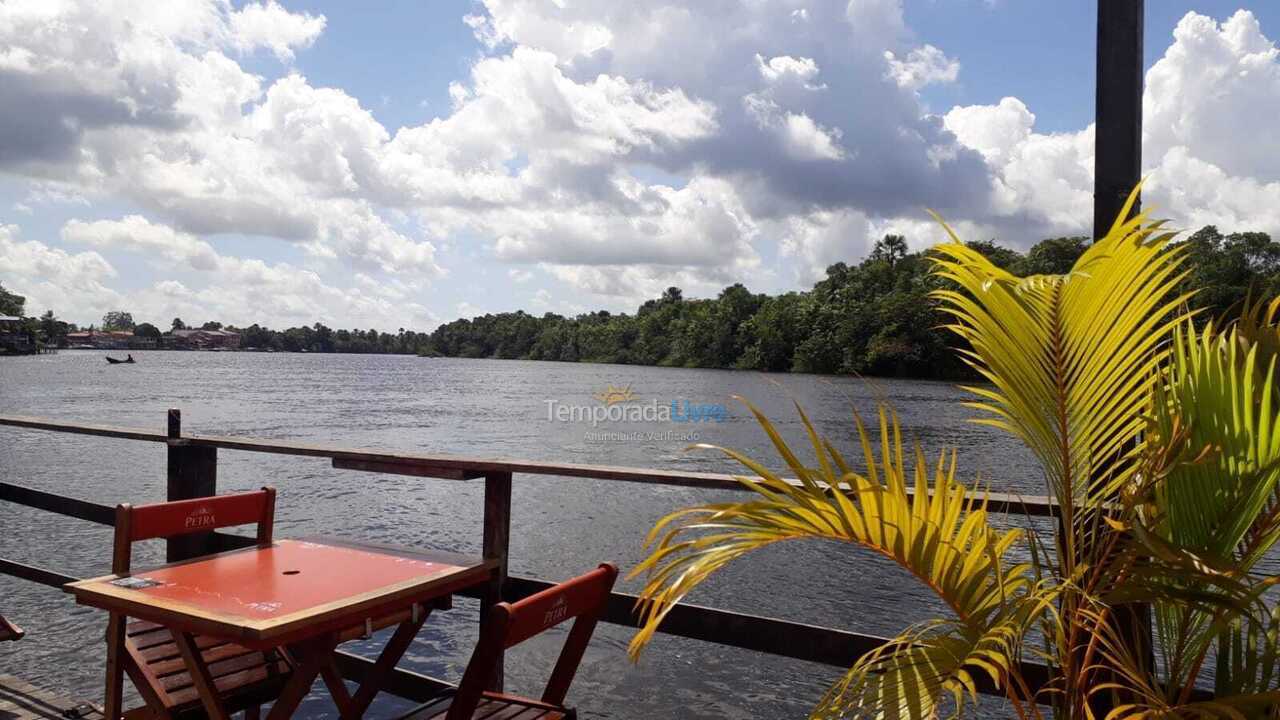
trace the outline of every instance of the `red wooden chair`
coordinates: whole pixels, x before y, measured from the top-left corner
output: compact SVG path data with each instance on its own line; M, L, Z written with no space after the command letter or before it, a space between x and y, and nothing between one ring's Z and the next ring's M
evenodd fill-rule
M184 654L199 652L208 668L213 685L230 712L245 711L246 718L258 718L261 703L273 700L293 669L287 657L276 651L255 651L233 643L203 636L175 638L167 628L142 621L129 622L123 615L112 613L109 621L105 717L112 720L121 716L123 675L127 672L147 706L129 712L129 718L173 718L186 715L200 715L205 711L199 692L184 664ZM133 543L141 540L168 538L222 528L257 523L257 544L268 545L272 542L275 489L267 488L257 491L137 506L118 505L116 515L112 572L119 575L130 572Z
M618 572L616 566L606 563L593 571L540 592L513 604L499 603L492 607L481 630L481 636L458 688L409 712L400 720L471 720L475 718L497 718L527 720L573 720L577 713L564 705L564 700L597 623L604 611ZM501 652L571 618L576 618L540 701L486 690L496 672Z

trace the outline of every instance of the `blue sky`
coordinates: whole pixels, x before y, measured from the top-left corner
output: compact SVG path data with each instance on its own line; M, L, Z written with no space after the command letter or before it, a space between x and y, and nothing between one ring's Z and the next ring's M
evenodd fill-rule
M0 282L82 324L118 308L160 323L177 314L187 320L428 329L462 314L515 309L570 314L596 308L627 311L672 283L697 297L738 281L768 293L810 285L832 261L857 261L884 232L904 232L916 248L939 240L923 209L936 207L965 233L1024 248L1042 236L1087 231L1092 149L1094 3L966 0L663 4L659 2L376 2L176 0L162 9L73 1L51 18L36 4L0 7L0 44L21 49L22 60L0 66L0 105L30 109L0 122ZM1280 140L1266 119L1280 111L1280 68L1272 38L1280 34L1280 8L1275 3L1147 2L1148 132L1145 162L1154 179L1149 196L1179 224L1275 231L1280 225Z
M942 112L956 104L991 104L1006 96L1017 96L1036 109L1038 129L1048 132L1075 131L1093 121L1093 72L1097 2L1048 2L1033 0L909 0L903 4L907 24L921 40L943 48L963 61L962 79L953 86L930 88L925 97L931 108ZM482 48L461 18L476 9L468 0L438 0L428 3L405 0L382 0L367 5L344 2L289 2L288 7L325 15L331 21L320 41L300 55L296 66L316 84L340 87L357 96L389 128L421 123L448 105L448 84L463 77ZM1280 3L1154 1L1146 3L1145 57L1148 68L1167 50L1176 23L1189 11L1224 19L1242 7L1251 10L1266 29L1280 25Z

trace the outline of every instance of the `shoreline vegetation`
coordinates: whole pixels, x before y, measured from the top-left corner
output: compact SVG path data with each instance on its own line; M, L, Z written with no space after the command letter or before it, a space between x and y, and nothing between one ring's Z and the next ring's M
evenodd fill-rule
M929 274L929 251L910 252L904 237L890 234L877 242L869 256L855 265L836 262L810 290L771 295L753 293L740 283L727 287L716 298L686 299L679 288L668 288L661 297L646 301L633 314L596 311L569 317L550 312L537 316L519 310L445 322L432 332L331 329L323 324L276 330L256 324L240 328L210 321L199 328L239 332L240 350L328 353L414 354L422 356L563 361L951 380L973 377L950 349L953 339L930 293L944 282ZM1186 237L1188 275L1183 284L1202 289L1193 301L1204 319L1224 316L1249 296L1267 298L1280 294L1280 245L1264 232L1222 233L1211 225ZM1062 237L1042 240L1024 254L991 241L967 243L998 266L1020 276L1066 273L1089 245L1087 237ZM27 331L46 345L64 346L66 333L81 329L56 319L52 311L39 318L27 318ZM108 312L99 330L127 330L156 340L164 334L152 323L134 324L129 312ZM23 298L0 288L0 315L22 315ZM177 317L170 328L188 328Z

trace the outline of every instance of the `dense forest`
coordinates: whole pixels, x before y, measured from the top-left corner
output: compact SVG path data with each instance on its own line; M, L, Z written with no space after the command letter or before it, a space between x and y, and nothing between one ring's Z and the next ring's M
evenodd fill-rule
M903 237L890 235L879 241L870 255L855 266L837 262L811 290L772 296L754 294L740 284L729 286L713 299L685 299L678 288L669 288L661 297L645 302L634 315L597 312L570 318L552 314L536 317L519 311L459 320L441 326L430 335L431 351L446 356L516 358L675 366L934 378L955 378L966 374L950 345L954 342L928 295L941 282L929 273L928 251L910 253ZM1250 294L1267 297L1280 293L1280 245L1264 233L1223 234L1210 225L1187 238L1187 285L1206 288L1194 301L1206 309L1205 318L1224 314ZM988 241L969 244L1002 267L1020 276L1067 272L1089 243L1083 236L1045 239L1024 254Z
M929 274L928 251L910 253L904 237L889 235L878 242L869 256L854 266L840 262L827 268L826 276L809 290L772 296L753 293L740 283L726 288L715 298L688 299L675 287L641 305L634 314L597 312L568 317L552 313L536 316L520 311L455 320L430 332L332 329L322 324L275 330L257 325L225 328L241 333L241 347L264 350L357 353L394 353L457 357L545 360L911 377L952 378L965 375L929 294L941 281ZM1188 285L1205 289L1194 298L1206 318L1226 314L1249 294L1268 298L1280 293L1280 245L1263 232L1224 234L1209 225L1186 239ZM969 245L1017 275L1065 273L1088 245L1086 237L1044 239L1024 254L987 240ZM116 311L104 317L103 328L128 328L139 334L159 335L161 330L147 323L134 326L130 314ZM56 320L50 312L30 324L53 342L72 327ZM0 291L0 313L21 314L21 297ZM223 324L212 320L198 327L222 330ZM174 318L170 327L185 328L181 319Z

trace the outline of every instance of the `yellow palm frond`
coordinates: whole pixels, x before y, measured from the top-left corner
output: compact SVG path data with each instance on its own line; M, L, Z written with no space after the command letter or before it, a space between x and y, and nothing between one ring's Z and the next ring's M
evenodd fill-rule
M735 451L715 447L745 466L756 476L738 478L755 496L746 502L714 504L685 509L661 519L646 541L652 553L630 573L647 577L639 605L642 624L629 648L634 659L648 643L670 608L716 571L748 553L783 540L813 538L852 542L889 558L916 576L952 609L959 632L916 637L897 645L905 653L902 658L879 657L905 673L933 669L943 676L918 677L918 687L934 690L970 687L969 671L988 672L999 683L1010 664L1013 645L1026 629L1010 630L1007 617L1033 594L1026 564L1007 563L1004 556L1021 535L1017 529L999 533L988 524L985 501L955 479L955 455L943 453L936 463L928 463L919 447L914 454L914 467L908 468L897 418L885 407L880 409L878 445L860 418L855 417L858 436L866 464L866 473L855 472L835 448L819 436L801 409L800 414L819 464L815 469L802 462L760 410L747 404L798 482L791 482ZM907 689L878 688L886 702ZM1005 627L1001 643L992 640L993 627ZM937 660L943 656L968 660L958 665ZM890 682L885 673L874 673L875 683Z
M990 385L967 388L977 398L971 405L985 413L981 422L1005 429L1025 441L1047 472L1050 489L1069 514L1071 503L1090 504L1108 497L1133 476L1132 450L1143 428L1142 415L1174 328L1182 321L1185 298L1173 292L1184 275L1180 268L1182 250L1170 244L1174 234L1162 231L1162 223L1143 214L1116 224L1106 236L1091 246L1067 275L1017 278L958 241L935 247L935 272L959 287L934 293L953 320L949 327L968 342L962 356Z

